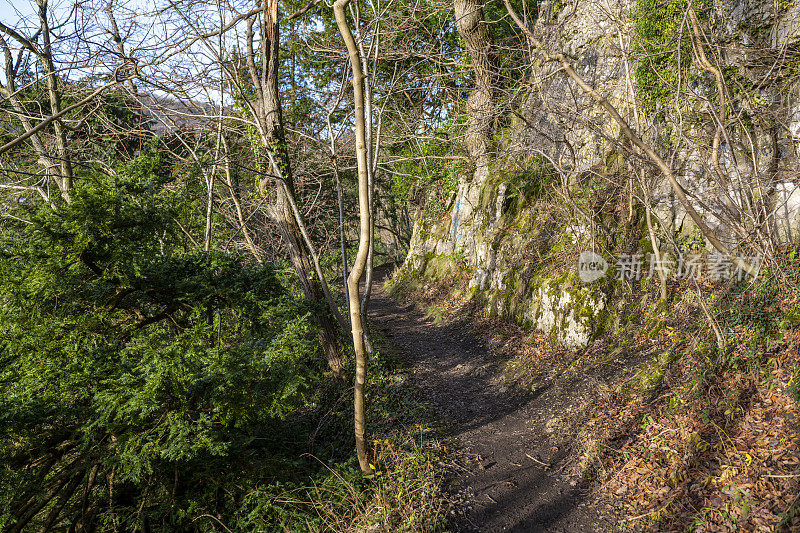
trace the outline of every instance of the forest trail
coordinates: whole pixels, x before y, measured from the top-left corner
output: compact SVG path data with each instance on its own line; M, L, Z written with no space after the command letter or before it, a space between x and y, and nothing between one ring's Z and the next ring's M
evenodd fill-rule
M454 531L577 532L606 531L612 530L586 502L587 486L558 474L568 450L551 440L545 424L555 417L561 418L576 405L579 394L546 384L533 391L528 391L506 384L502 375L502 365L480 338L473 333L469 319L435 322L411 302L398 302L387 294L382 284L390 272L381 268L370 306L370 316L407 363L409 377L436 422L441 425L442 436L454 440L458 448L458 466L445 491L455 506L456 515L451 525Z

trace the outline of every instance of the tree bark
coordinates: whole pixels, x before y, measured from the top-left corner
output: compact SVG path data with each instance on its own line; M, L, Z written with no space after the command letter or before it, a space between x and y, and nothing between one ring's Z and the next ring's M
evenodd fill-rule
M337 0L334 4L334 12L337 25L347 48L353 74L352 82L354 93L356 150L358 174L359 220L359 243L355 262L347 280L352 337L356 360L356 371L354 391L354 424L357 455L360 467L365 474L373 473L369 463L365 435L366 430L364 393L366 374L366 357L367 353L359 292L359 284L369 259L371 219L369 196L369 174L367 157L366 128L364 101L364 77L359 51L346 19L345 9L350 0Z
M256 66L253 50L253 19L249 20L247 40L247 58L248 68L259 103L256 110L260 116L256 117L259 123L265 150L275 154L285 186L278 184L275 188L276 199L270 210L272 216L287 247L289 257L303 289L305 297L310 301L319 302L324 296L319 284L312 276L312 267L302 240L302 235L294 217L288 195L294 196L294 188L283 126L282 108L279 95L279 76L278 53L279 45L278 0L264 0L263 6L261 63L260 68ZM315 317L319 327L320 340L329 366L335 377L341 377L344 370L344 362L337 341L336 323L329 314L319 314ZM266 194L265 187L270 180L266 178L261 184L262 194ZM265 162L266 174L270 174L269 163Z
M477 0L453 0L457 29L465 43L470 55L475 78L474 87L466 103L468 118L465 145L476 166L475 179L482 180L488 173L489 151L489 138L492 128L492 119L495 103L494 95L498 78L496 74L496 55L492 36L485 21L482 6Z
M42 33L43 45L41 60L46 76L51 115L56 116L61 112L61 95L58 85L55 68L52 57L51 32L47 16L47 2L43 0L37 0L40 28ZM61 120L57 119L53 122L57 152L59 160L60 172L54 176L56 182L65 201L69 204L73 183L73 171L71 161L68 155L66 134Z

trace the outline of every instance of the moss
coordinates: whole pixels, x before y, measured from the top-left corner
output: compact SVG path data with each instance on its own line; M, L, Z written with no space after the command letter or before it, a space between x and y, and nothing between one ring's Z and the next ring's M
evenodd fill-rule
M426 267L425 268L425 277L435 281L441 281L451 277L455 277L463 273L465 269L465 263L463 257L459 254L444 255L432 253L425 254Z
M530 232L534 228L534 224L536 220L536 211L532 209L525 209L520 212L514 221L517 231L524 234Z
M670 106L680 80L684 82L691 63L692 51L689 39L679 39L683 26L683 19L686 6L685 0L637 0L631 12L635 31L638 38L637 47L646 59L637 65L634 72L636 91L646 111L653 113L659 112L663 109ZM680 43L680 49L674 45L675 41Z
M484 212L491 212L496 201L499 187L504 181L502 175L496 174L490 174L484 182L479 193L478 203Z
M678 247L678 252L683 253L700 250L704 248L705 244L705 240L699 228L692 222L686 221L681 225L679 234L676 238L676 242Z
M645 327L647 330L647 335L652 338L656 337L659 333L665 326L664 320L659 319L655 318L648 321Z
M677 343L664 352L656 356L633 376L629 383L628 392L642 394L652 390L662 382L667 372L685 354L680 349L680 343ZM671 400L670 405L674 404Z
M437 304L433 304L428 307L427 312L427 316L433 319L434 323L442 321L447 314L446 310Z
M389 281L388 288L389 294L396 296L403 296L419 289L421 285L420 280L422 279L421 274L418 270L414 268L398 270Z
M643 259L647 259L649 254L654 254L654 249L651 240L648 233L644 233L646 234L639 240L638 244L638 248L643 255Z
M488 212L493 212L498 199L500 186L505 184L505 191L501 213L504 217L507 224L516 224L525 216L530 221L532 214L525 214L526 207L530 205L531 201L542 196L549 186L554 183L558 175L549 162L539 157L531 157L522 165L515 161L506 160L492 168L479 193L479 204L481 209Z
M612 314L605 303L601 304L608 297L599 286L583 285L572 285L581 282L576 277L569 281L563 288L570 295L571 301L568 307L572 312L575 321L588 328L591 340L597 338L608 330L613 318Z
M778 325L779 329L787 330L795 328L800 324L800 305L794 307L795 308L788 312L779 320Z
M664 369L659 366L655 365L647 369L643 369L637 377L639 378L639 390L645 391L652 388L661 383L665 375Z
M497 255L499 267L504 274L504 290L471 288L463 295L483 307L489 316L500 316L527 328L535 327L541 316L541 292L555 296L567 293L571 301L557 313L553 339L561 338L570 318L584 326L592 339L612 332L622 334L626 325L644 314L636 311L649 304L639 301L646 288L617 281L612 274L590 284L580 281L575 265L565 263L564 257L574 258L576 246L567 228L578 221L553 215L559 212L528 183L534 174L530 167L523 171L495 166L479 192L480 210L494 212L501 185L507 186L500 228L489 235L473 227L478 243L491 247ZM587 212L592 213L611 230L605 242L598 240L599 246L620 252L653 253L642 207L637 207L634 216L623 221L617 207L622 200L623 188L608 186L608 173L619 173L622 163L618 156L609 156L602 163L603 180L587 175L576 186L585 190L577 200ZM465 274L466 264L461 257L429 253L424 256L425 268L415 274L419 278L441 281ZM450 225L440 221L421 224L420 233L430 239L445 239ZM658 322L648 322L646 330L655 336L661 327ZM482 216L483 229L493 221L493 216ZM607 304L600 310L597 302L605 298ZM622 307L614 305L618 300Z

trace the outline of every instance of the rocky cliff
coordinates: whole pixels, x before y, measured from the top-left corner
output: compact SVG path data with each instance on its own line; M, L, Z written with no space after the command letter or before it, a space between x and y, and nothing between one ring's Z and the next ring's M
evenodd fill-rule
M448 217L436 219L423 215L416 219L411 248L399 276L435 277L464 263L473 293L488 312L549 333L555 341L580 347L604 330L624 325L624 295L646 294L655 284L645 262L642 280L619 281L613 271L590 284L579 280L576 266L580 252L588 249L604 256L612 266L619 255L660 253L677 259L680 253L708 247L663 177L626 140L606 111L564 74L558 64L535 55L522 92L502 111L512 126L495 137L490 165L463 179L447 207ZM797 239L800 234L800 201L796 149L800 134L800 93L795 46L800 40L800 7L761 1L722 1L696 8L694 22L683 2L657 3L646 0L578 0L575 4L543 3L533 30L546 46L570 57L577 73L620 112L636 132L670 162L695 207L720 239L741 255L750 256Z

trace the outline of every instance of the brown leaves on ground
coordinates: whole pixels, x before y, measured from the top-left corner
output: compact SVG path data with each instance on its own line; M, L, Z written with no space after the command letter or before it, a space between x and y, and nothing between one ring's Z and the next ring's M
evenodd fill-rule
M716 288L703 283L700 296L692 288L678 287L682 296L658 330L648 332L644 325L650 317L639 318L632 336L614 348L612 337L598 340L582 351L555 347L544 334L527 331L500 319L486 317L478 299L470 298L466 279L454 278L419 286L407 296L447 318L470 316L474 329L501 359L506 360L511 376L527 386L549 380L581 379L595 383L595 393L569 423L576 433L570 465L572 472L593 478L597 503L611 506L622 529L657 531L800 531L800 410L795 399L800 363L800 330L783 331L782 340L758 344L753 353L753 332L741 327L726 331L734 352L719 356L712 350L713 339L696 299L702 297L712 303ZM786 297L780 311L789 309Z
M613 394L592 406L596 415L585 423L580 436L584 467L591 463L600 481L598 497L614 504L621 518L631 528L661 531L732 531L768 531L800 529L800 516L795 516L800 498L800 438L798 434L798 405L792 396L790 384L798 357L798 334L794 333L767 353L760 370L707 376L699 382L685 381L683 385L646 404L642 395L632 395L626 400ZM695 359L681 360L681 377L692 376L690 366L703 363Z

